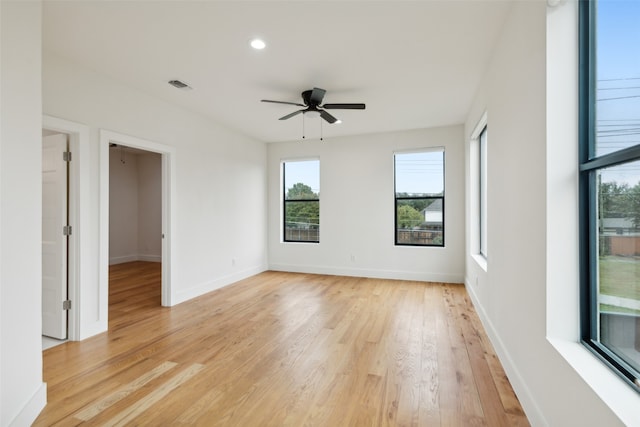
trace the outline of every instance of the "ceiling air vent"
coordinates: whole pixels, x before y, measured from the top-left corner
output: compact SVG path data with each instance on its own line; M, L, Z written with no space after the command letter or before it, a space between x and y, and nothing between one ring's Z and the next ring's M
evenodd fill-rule
M188 90L192 89L189 85L179 80L170 80L168 83L173 86L179 89Z

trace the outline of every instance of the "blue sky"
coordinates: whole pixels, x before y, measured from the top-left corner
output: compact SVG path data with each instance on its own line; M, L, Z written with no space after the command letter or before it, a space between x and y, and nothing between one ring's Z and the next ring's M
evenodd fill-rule
M320 175L319 168L319 160L307 160L303 161L286 161L285 188L287 189L291 188L294 184L301 182L311 187L314 193L320 194L320 184L319 179Z
M597 153L601 154L640 143L640 1L599 0L597 12L597 86L596 97L598 101L597 106L598 134Z
M438 194L444 191L443 151L428 151L430 152L410 153L399 153L395 155L395 160L396 192L426 194Z
M597 72L597 88L596 92L597 106L597 135L596 151L598 155L635 145L640 143L640 1L628 0L599 0L597 11L597 40L596 44ZM640 163L621 165L603 172L603 181L627 182L632 187L640 182Z

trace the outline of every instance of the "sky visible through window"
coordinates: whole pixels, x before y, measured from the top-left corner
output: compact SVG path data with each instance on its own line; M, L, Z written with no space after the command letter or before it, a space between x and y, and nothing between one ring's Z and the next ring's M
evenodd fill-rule
M286 161L285 188L288 189L292 187L297 183L302 183L307 185L311 188L313 192L319 195L320 189L320 185L319 181L320 177L319 170L320 165L318 160L307 160L303 161Z
M396 193L406 193L419 196L428 195L442 195L444 190L443 155L443 151L440 150L436 151L432 151L412 153L399 153L395 155L395 163Z
M597 10L597 35L596 56L597 60L596 113L597 126L596 155L601 155L635 145L640 143L640 1L618 0L599 0ZM640 182L640 164L635 162L618 166L606 172L607 180L625 183L632 187Z
M409 153L400 153L395 155L396 160L396 191L418 195L442 195L444 189L443 150ZM301 161L286 161L285 188L289 189L295 184L300 182L310 186L314 193L320 194L319 172L320 162L316 160L305 160Z

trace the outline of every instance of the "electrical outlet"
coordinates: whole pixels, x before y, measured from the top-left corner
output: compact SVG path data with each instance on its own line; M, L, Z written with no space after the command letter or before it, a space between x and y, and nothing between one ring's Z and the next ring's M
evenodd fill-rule
M237 260L236 258L232 258L231 260L231 264L232 266L236 266Z
M356 256L352 254L351 254L350 258L351 262L355 262L356 260Z

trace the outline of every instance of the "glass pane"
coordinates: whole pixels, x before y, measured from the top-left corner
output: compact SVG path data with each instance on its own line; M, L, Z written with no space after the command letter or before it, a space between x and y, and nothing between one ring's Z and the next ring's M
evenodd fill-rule
M640 143L640 24L640 2L624 0L601 0L597 2L596 23L596 107L596 155L601 155Z
M320 186L319 179L319 160L312 160L308 161L303 161L285 162L284 167L285 200L319 199Z
M597 213L599 233L598 246L598 297L599 341L606 346L637 370L640 370L640 160L601 170L598 176Z
M285 241L310 241L315 242L319 241L319 201L285 201Z
M395 189L397 197L410 196L442 196L444 193L444 151L432 151L430 152L408 153L395 154Z
M398 199L396 205L396 244L401 245L443 245L443 200L439 198L437 199L414 199L408 200Z

